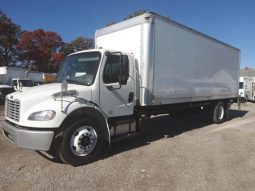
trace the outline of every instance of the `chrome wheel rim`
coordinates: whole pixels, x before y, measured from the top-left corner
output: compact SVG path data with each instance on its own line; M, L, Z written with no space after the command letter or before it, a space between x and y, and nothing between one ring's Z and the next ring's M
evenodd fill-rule
M74 132L71 137L70 144L70 148L73 154L74 154L77 156L85 156L92 152L95 147L97 143L97 138L98 140L97 134L94 128L90 126L83 126L74 131Z

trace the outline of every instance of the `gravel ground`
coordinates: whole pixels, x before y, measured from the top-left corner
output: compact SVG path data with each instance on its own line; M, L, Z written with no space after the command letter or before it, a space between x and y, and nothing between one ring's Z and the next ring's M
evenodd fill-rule
M255 112L255 105L251 103L245 103L240 111L235 104L230 112L231 120L219 125L206 123L202 116L190 116L183 119L172 119L167 116L154 117L146 122L144 126L143 132L139 135L114 143L110 149L106 149L102 154L102 158L97 161L90 164L79 167L73 167L56 161L52 161L42 156L34 151L18 148L5 139L1 133L0 138L0 190L105 190L109 191L120 190L179 190L209 190L213 191L224 190L236 191L245 190L254 190L255 186L255 120L254 116ZM4 120L1 116L0 120Z

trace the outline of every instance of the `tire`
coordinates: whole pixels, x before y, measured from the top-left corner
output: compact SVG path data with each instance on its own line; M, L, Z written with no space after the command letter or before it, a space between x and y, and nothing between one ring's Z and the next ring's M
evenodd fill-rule
M86 164L92 162L97 159L99 154L105 142L103 138L104 137L102 129L101 130L100 125L95 119L89 118L81 119L71 124L65 128L61 133L62 139L59 145L57 145L57 149L58 155L62 161L73 166L78 166Z
M225 121L227 116L227 112L225 104L223 102L219 102L215 105L214 105L212 113L213 123L219 124Z

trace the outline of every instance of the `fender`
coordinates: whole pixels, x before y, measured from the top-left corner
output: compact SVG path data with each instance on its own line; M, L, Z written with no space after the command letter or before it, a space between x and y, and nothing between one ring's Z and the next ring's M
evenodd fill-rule
M105 117L99 109L100 108L94 107L82 107L73 111L65 118L60 127L60 129L64 128L66 125L67 124L72 123L72 121L76 119L78 117L82 118L82 117L86 116L87 117L96 118L100 123L102 127L102 130L104 130L104 138L109 144L110 146L110 131L109 126L107 121L107 117Z

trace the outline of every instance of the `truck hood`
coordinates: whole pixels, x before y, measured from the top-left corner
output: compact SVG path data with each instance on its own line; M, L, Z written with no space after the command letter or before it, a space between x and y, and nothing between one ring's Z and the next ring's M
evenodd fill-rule
M52 95L61 91L61 83L53 83L51 84L41 85L29 88L22 92L16 92L9 95L8 94L8 99L17 99L21 101L21 102L25 102L29 101L31 103L34 99L38 104L40 101L44 101L49 99L53 99ZM79 92L79 97L81 97L85 98L89 100L91 99L91 88L86 86L79 85L73 84L68 84L68 90L75 90Z
M76 108L86 105L86 100L91 101L92 95L92 87L88 86L79 85L73 84L68 84L68 90L76 90L79 94L75 96L53 97L53 94L60 93L61 89L61 83L54 83L52 84L42 85L30 88L23 92L16 92L8 95L7 97L11 106L13 102L19 102L19 106L14 108L8 108L12 110L16 109L20 114L19 121L15 120L8 116L6 116L7 119L22 126L42 128L48 127L50 128L54 128L58 127L65 117ZM35 112L44 111L46 110L52 110L56 112L56 116L55 116L54 120L44 121L34 121L28 120L29 116Z

